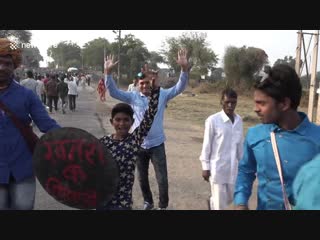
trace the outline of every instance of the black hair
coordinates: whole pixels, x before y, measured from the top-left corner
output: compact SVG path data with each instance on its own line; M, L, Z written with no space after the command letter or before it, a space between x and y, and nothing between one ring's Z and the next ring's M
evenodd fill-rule
M34 76L32 71L30 70L29 69L26 73L27 77L29 78L33 78Z
M133 114L134 112L131 106L125 103L119 103L117 104L112 108L111 115L112 120L116 114L119 113L123 113L127 115L133 120Z
M224 96L227 96L229 98L237 98L237 94L236 91L231 88L227 88L223 90L221 96L221 103L224 99Z
M287 96L291 101L291 108L295 110L297 109L300 103L301 98L302 94L302 87L300 79L294 69L288 65L284 64L279 64L266 71L266 76L257 82L254 86L255 89L263 92L277 101L282 102Z

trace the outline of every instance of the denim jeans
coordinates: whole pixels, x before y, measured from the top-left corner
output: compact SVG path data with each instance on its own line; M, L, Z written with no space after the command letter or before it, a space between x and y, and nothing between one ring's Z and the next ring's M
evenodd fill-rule
M72 95L70 94L68 95L69 101L69 109L71 110L75 110L76 108L76 95Z
M166 161L165 146L163 142L161 145L147 149L140 148L137 161L138 179L143 196L144 200L149 203L153 204L153 199L152 194L150 188L148 176L149 163L151 159L153 165L158 185L159 193L159 208L167 208L169 200L168 191L168 187L167 166Z
M54 108L56 112L58 109L58 96L48 96L49 111L52 112L52 107L53 109L52 102L54 103Z
M15 181L11 176L9 184L0 184L0 210L33 210L34 206L35 198L36 184L35 177L31 177L23 180L19 182L15 182Z
M63 113L64 113L67 105L67 100L68 100L67 96L63 96L65 97L60 97L61 101L61 108Z

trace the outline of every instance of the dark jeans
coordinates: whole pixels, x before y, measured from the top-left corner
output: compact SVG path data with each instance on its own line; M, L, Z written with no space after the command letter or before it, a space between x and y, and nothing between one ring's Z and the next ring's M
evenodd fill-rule
M148 173L149 163L151 159L153 165L158 185L159 193L159 208L167 208L169 200L168 191L168 186L167 167L166 160L165 147L164 143L161 145L147 149L140 148L140 149L137 161L138 178L141 190L143 195L144 201L148 202L153 204L153 199L149 184Z
M60 96L61 102L61 108L63 113L65 113L65 111L67 103L67 96Z
M20 182L16 182L11 175L9 184L0 184L0 210L33 210L34 206L35 198L36 186L35 177L31 177L23 180Z
M52 100L54 103L54 108L56 112L58 109L58 96L48 96L49 107L49 111L52 112Z
M69 109L71 110L75 110L76 106L76 95L68 95L69 101Z

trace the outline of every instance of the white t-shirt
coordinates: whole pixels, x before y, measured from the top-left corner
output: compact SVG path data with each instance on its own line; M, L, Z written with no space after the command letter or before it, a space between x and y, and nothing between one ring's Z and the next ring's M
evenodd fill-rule
M76 85L75 81L68 81L68 95L78 95L77 84Z

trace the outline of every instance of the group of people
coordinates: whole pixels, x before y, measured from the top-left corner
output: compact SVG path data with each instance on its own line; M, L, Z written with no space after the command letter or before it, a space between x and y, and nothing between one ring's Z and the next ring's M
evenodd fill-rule
M302 88L300 80L294 69L287 65L278 65L268 69L267 73L254 86L254 110L260 119L262 123L249 129L245 138L243 132L243 122L241 116L235 113L238 97L237 92L230 88L223 90L221 96L221 111L210 116L206 119L202 150L199 158L201 162L203 180L210 182L211 190L209 204L210 210L221 210L228 209L233 202L235 210L247 210L249 199L251 195L254 181L258 179L258 210L272 210L297 209L320 209L320 192L316 188L318 179L314 179L313 189L305 182L308 178L308 171L313 167L320 168L320 127L310 122L306 114L297 110L302 96ZM153 164L159 189L159 198L158 209L165 209L168 205L168 181L163 126L163 112L168 101L182 92L188 83L188 62L184 61L181 74L178 83L170 89L160 89L158 110L150 130L141 146L136 160L139 183L144 200L144 210L154 209L154 203L149 184L148 171L150 160ZM110 96L130 104L133 110L134 121L131 131L137 127L143 118L143 114L147 106L150 89L145 80L140 78L144 74L140 72L129 86L127 91L123 91L117 88L110 74L106 76L106 86L109 92ZM318 203L314 204L302 194L306 191L310 199L319 199ZM300 186L304 186L305 190Z
M78 87L79 81L77 75L65 74L66 73L56 74L48 74L42 75L38 74L34 75L33 71L29 70L26 73L26 79L19 81L20 85L25 87L33 91L41 100L44 106L48 108L50 113L53 113L53 108L57 113L58 109L58 103L60 100L62 113L65 114L66 112L66 108L69 102L69 111L75 111L76 107L76 98L78 95ZM82 80L81 82L86 82L86 80Z
M212 115L206 120L203 146L200 158L203 171L202 175L205 180L210 182L211 186L210 209L215 210L227 209L230 203L234 202L234 209L241 210L248 210L248 202L251 195L254 181L258 179L258 194L257 210L264 210L320 209L320 192L317 188L317 183L319 179L314 170L310 171L314 166L318 169L320 162L320 127L310 122L306 114L297 110L302 96L302 88L300 80L294 69L287 65L277 65L270 69L254 86L254 99L255 105L254 110L260 119L262 123L248 129L245 139L243 139L242 121L240 116L234 113L237 102L237 93L230 89L223 92L221 100L222 111ZM312 172L312 178L308 174Z
M278 210L289 209L292 204L295 209L320 209L319 204L315 200L317 192L318 170L320 161L320 127L310 122L305 114L297 111L301 99L302 89L299 77L291 67L284 65L279 65L272 68L254 87L255 110L262 123L249 129L245 139L243 135L243 123L241 117L235 113L238 96L234 90L229 88L223 91L221 97L221 111L208 117L205 122L204 140L200 157L203 179L211 183L210 209L215 210L226 209L232 201L237 210L248 210L248 201L251 194L254 180L258 179L258 210ZM167 162L165 147L165 136L163 126L164 111L169 100L183 92L188 84L190 67L186 50L182 49L178 53L177 64L181 66L181 72L178 82L168 90L160 87L157 72L149 69L147 65L137 75L133 87L125 91L117 88L111 74L116 63L111 55L105 60L105 77L103 85L112 97L123 102L112 107L110 122L116 133L101 137L100 141L110 151L118 166L120 179L117 190L110 201L100 203L96 210L132 210L132 190L136 166L138 171L138 179L144 200L142 208L146 210L155 209L155 203L150 189L148 172L150 161L154 166L159 192L158 210L166 210L169 204ZM32 154L28 147L24 138L11 120L10 115L5 108L0 107L0 209L33 209L35 197L35 178L32 166ZM28 89L32 81L19 84L14 80L14 71L21 63L21 49L10 49L10 40L0 38L0 106L5 105L26 127L33 121L43 133L62 127L50 117L43 103L33 90ZM312 179L307 173L312 172ZM309 182L316 182L312 186Z

